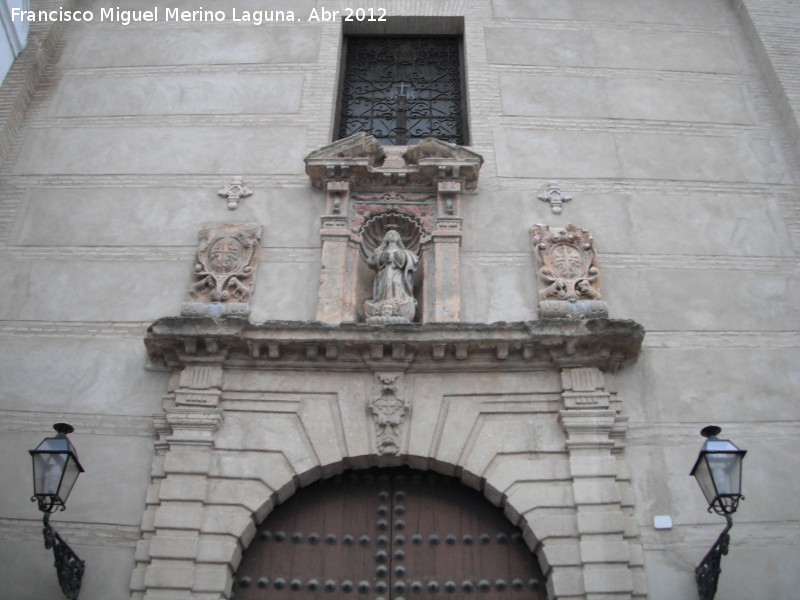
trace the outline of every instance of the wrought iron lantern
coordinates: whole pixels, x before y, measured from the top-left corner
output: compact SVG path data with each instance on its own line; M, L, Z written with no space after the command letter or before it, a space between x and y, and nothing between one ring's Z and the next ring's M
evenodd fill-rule
M69 600L76 600L79 595L85 564L49 524L50 514L58 510L66 510L65 504L80 473L84 471L78 459L77 452L67 436L75 430L67 423L57 423L53 427L58 434L54 437L45 438L35 449L30 451L33 463L34 494L30 501L37 501L39 509L43 512L45 548L53 550L59 581L62 591Z
M727 524L715 543L695 570L696 579L701 600L713 600L716 593L719 576L721 572L721 557L727 555L730 539L729 532L733 525L732 514L736 512L740 500L745 498L741 493L742 469L742 461L747 451L740 449L728 440L718 439L721 428L714 426L707 426L700 433L707 438L701 450L690 474L695 477L708 503L708 511L716 513L726 518Z

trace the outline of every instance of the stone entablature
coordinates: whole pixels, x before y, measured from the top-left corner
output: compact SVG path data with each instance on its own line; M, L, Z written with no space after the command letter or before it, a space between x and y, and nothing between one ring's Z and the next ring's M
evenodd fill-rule
M459 321L460 317L460 291L461 195L476 188L483 159L478 154L459 146L429 138L414 146L382 146L373 136L359 133L316 150L304 158L312 186L326 192L326 206L321 225L322 255L317 320L330 324L380 318L376 309L363 303L369 299L372 277L360 259L367 259L390 228L395 228L401 236L403 245L419 257L414 283L416 306L414 315L402 314L402 319L419 322ZM386 315L384 323L398 322L399 310Z
M589 320L544 320L503 324L445 323L390 325L381 327L352 323L335 326L312 322L269 322L254 325L243 319L208 319L169 317L157 321L149 329L145 342L151 362L175 368L195 363L215 362L242 368L309 368L314 370L360 368L366 364L399 362L412 370L462 370L466 368L490 368L494 371L536 370L587 367L612 372L637 360L645 330L633 321L601 319Z

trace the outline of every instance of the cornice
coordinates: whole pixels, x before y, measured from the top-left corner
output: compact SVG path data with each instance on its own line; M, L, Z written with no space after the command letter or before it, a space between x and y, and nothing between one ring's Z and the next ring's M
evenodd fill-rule
M355 371L392 368L409 372L468 371L480 370L503 371L530 371L594 366L608 372L636 362L645 333L642 325L630 320L595 319L587 320L545 319L526 322L485 324L473 323L438 323L373 326L360 323L344 323L337 326L314 322L271 321L257 324L238 318L167 317L157 321L148 328L145 343L150 361L176 370L188 365L219 364L227 368L294 370Z
M471 190L476 187L483 158L467 148L428 137L415 146L383 146L372 136L361 132L327 145L305 156L306 172L315 188L324 189L327 181L350 181L352 191L378 191L399 188L409 191L434 190L439 179L454 179L463 181L463 189Z

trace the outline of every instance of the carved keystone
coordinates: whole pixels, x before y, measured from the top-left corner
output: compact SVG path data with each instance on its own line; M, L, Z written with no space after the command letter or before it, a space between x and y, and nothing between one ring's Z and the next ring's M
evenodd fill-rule
M398 396L397 390L400 373L376 373L380 388L379 395L369 401L368 408L371 412L375 430L376 449L379 455L396 455L400 453L401 445L401 428L410 409L410 402Z

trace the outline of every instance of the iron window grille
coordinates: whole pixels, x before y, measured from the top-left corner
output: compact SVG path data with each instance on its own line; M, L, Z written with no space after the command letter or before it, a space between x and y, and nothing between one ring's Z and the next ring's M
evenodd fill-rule
M340 98L341 107L337 130L340 139L358 132L368 132L385 145L413 145L427 136L462 145L467 144L466 118L461 36L346 36L345 61Z

